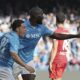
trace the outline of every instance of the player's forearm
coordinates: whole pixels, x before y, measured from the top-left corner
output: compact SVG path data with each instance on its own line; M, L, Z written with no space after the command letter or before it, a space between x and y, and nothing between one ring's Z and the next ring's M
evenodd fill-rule
M20 58L16 53L11 53L12 58L14 59L16 63L17 63L23 67L26 67L26 65Z
M50 36L50 37L54 39L63 40L73 38L80 38L80 34L74 34L76 35L72 34L66 34L54 33L54 34Z
M51 64L54 60L57 52L53 50L52 49L51 55L50 62Z

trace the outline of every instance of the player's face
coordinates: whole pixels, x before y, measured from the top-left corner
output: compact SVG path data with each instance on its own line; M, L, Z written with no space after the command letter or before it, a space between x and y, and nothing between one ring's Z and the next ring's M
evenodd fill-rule
M36 19L36 23L38 24L42 24L43 17L43 13L37 13L35 17Z
M38 16L36 19L37 24L42 24L43 16Z
M25 35L26 31L26 29L23 23L22 23L18 30L19 35L23 37Z

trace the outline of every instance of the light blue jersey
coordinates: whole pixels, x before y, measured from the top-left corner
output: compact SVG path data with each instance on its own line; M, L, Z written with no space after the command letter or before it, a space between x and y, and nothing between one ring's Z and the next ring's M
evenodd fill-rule
M21 49L19 51L19 55L24 62L26 63L33 59L33 56L34 50L40 38L44 36L52 35L53 33L53 32L43 25L36 25L36 27L33 27L30 23L30 22L26 20L25 23L27 32L26 33L25 38L20 38L20 45Z
M19 39L18 35L14 32L9 32L11 33L7 33L3 35L0 39L0 66L8 67L12 67L14 61L13 60L11 56L11 53L9 52L13 52L18 53L19 47Z

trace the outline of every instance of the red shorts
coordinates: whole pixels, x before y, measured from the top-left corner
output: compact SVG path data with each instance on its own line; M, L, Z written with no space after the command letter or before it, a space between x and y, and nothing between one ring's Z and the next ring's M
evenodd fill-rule
M65 69L67 65L67 62L61 63L63 62L59 63L61 62L57 63L59 62L53 62L52 73L50 70L49 73L49 77L54 79L59 78L61 78Z

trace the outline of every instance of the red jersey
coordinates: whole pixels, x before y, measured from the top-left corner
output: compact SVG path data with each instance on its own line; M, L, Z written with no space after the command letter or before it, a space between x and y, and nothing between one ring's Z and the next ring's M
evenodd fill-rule
M67 45L67 40L58 40L58 44L57 53L53 62L52 67L52 72L49 72L49 77L55 79L55 78L59 78L62 77L64 71L67 65L67 56L66 58L67 49L68 43ZM60 27L55 31L58 33L66 33L67 32L68 34L68 30L67 30L63 28L60 28Z
M55 58L54 61L59 60L57 61L66 62L67 60L66 55L68 48L68 40L58 40L58 44L57 53ZM56 32L59 33L68 33L68 30L64 28L59 27L59 28L56 29Z

